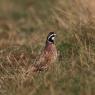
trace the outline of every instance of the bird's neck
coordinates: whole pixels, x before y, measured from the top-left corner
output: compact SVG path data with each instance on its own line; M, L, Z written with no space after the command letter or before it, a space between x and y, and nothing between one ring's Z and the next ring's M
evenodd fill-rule
M46 45L50 45L54 44L54 41L52 41L52 42L47 40L46 43Z
M46 42L45 49L50 49L50 51L53 46L54 48L54 43L48 42Z

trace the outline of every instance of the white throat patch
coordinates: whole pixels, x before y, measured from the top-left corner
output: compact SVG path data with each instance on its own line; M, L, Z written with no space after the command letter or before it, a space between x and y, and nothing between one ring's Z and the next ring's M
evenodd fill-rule
M52 37L52 40L56 39L54 38L56 37Z

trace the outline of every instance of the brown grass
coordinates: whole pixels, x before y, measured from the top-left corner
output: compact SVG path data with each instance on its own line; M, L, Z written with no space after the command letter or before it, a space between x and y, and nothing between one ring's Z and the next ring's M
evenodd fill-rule
M55 95L95 95L95 15L94 0L57 0L44 0L40 1L30 0L12 0L14 1L6 0L1 0L0 3L0 95ZM51 31L55 31L57 33L56 44L59 53L59 57L52 69L46 72L41 72L35 73L31 72L31 65L33 64L43 48L46 38L47 34Z

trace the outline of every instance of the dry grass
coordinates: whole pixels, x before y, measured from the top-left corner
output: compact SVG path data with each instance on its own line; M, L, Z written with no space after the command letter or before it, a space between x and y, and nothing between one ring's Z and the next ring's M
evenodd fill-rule
M1 0L0 3L0 95L55 95L95 95L95 16L94 12L95 10L93 5L95 2L94 0L42 0L38 1L32 0ZM45 40L46 37L49 31L56 31L57 35L56 41L56 45L60 54L58 59L56 63L54 63L53 69L46 72L41 72L35 73L31 72L31 64L33 64L34 63L36 58L39 54L44 46Z

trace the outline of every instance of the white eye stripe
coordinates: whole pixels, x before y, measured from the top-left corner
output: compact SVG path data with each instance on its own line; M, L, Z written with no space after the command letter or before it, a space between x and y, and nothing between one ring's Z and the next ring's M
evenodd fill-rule
M53 36L57 35L56 34L52 34L47 38L49 39ZM54 40L54 37L53 38Z

